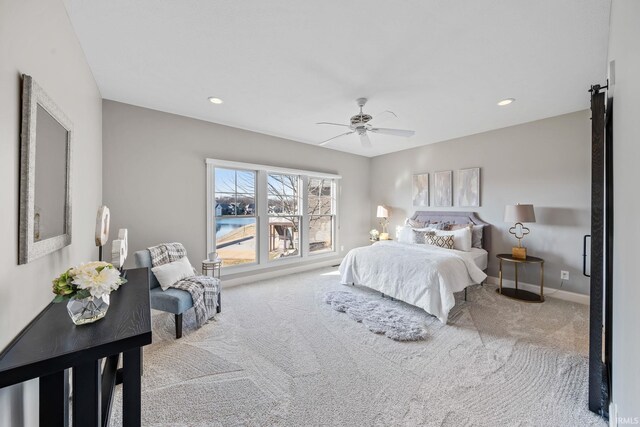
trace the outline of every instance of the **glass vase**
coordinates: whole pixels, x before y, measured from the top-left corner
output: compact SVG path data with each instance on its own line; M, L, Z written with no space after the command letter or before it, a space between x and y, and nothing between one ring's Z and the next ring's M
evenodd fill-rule
M101 297L91 297L80 299L76 299L70 300L67 304L67 308L69 315L74 323L77 325L92 323L104 317L109 307L109 295L105 295Z

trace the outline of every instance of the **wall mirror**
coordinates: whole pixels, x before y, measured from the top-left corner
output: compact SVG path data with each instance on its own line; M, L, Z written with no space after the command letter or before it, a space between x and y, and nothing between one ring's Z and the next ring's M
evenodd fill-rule
M30 76L23 74L22 89L22 112L20 186L19 264L24 264L71 244L71 158L72 126L71 122L52 100Z

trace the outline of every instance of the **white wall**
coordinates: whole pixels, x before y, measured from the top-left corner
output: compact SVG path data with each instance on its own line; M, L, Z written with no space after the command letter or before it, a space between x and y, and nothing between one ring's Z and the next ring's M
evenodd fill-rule
M367 243L370 207L369 194L369 158L354 155L203 121L106 100L103 104L103 134L104 202L111 209L113 229L129 228L130 253L163 242L178 241L184 244L191 260L199 268L199 261L206 258L206 158L245 162L333 173L342 175L339 205L340 224L339 243L346 250ZM132 256L128 262L132 266Z
M614 255L613 288L613 347L612 352L613 386L612 399L618 405L618 417L640 417L640 283L637 266L638 244L640 240L640 228L637 224L640 207L638 188L640 181L640 52L640 2L636 0L614 0L612 4L609 49L609 60L615 62L614 109L613 121L614 127Z
M52 299L51 279L69 266L95 258L97 254L93 241L95 216L102 199L101 188L102 172L101 97L61 0L0 0L0 112L0 235L3 241L0 250L0 348L4 348L19 331L29 323ZM70 246L25 265L18 265L19 157L20 145L21 73L30 74L74 123L75 135L72 177L73 193L73 242ZM0 391L0 426L37 425L37 380Z
M560 270L570 271L570 280L562 286L564 290L585 294L589 294L589 280L582 275L582 236L590 233L590 163L591 155L590 116L588 110L569 114L376 157L371 162L371 197L373 205L386 204L392 207L390 233L416 210L476 211L482 219L492 224L492 245L488 275L497 276L496 253L509 253L517 241L507 232L511 224L503 223L504 205L518 203L532 203L535 208L537 222L529 225L531 233L522 240L530 255L545 258L545 286L558 287L560 283ZM431 203L433 201L433 171L454 170L454 190L457 170L471 167L481 167L481 206L477 208L413 208L411 196L412 174L430 172ZM525 275L519 279L529 283L539 283L539 266L524 266ZM377 220L372 215L371 222L373 227L377 226ZM510 268L508 277L512 276Z

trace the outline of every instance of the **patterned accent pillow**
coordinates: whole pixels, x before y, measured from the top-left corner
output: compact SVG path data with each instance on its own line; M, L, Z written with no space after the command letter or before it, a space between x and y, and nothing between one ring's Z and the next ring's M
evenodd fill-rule
M454 240L453 235L425 235L425 240L427 244L436 246L448 249L453 249L454 245Z
M413 228L412 230L414 234L414 243L419 244L426 244L426 236L429 235L435 235L435 231L427 228Z

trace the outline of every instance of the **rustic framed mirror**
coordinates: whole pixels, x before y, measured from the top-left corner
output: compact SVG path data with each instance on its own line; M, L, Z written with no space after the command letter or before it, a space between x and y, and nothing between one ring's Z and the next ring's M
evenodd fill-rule
M24 264L71 244L72 232L71 184L72 123L68 118L35 81L29 75L23 75L22 84L22 116L20 174L19 264Z

